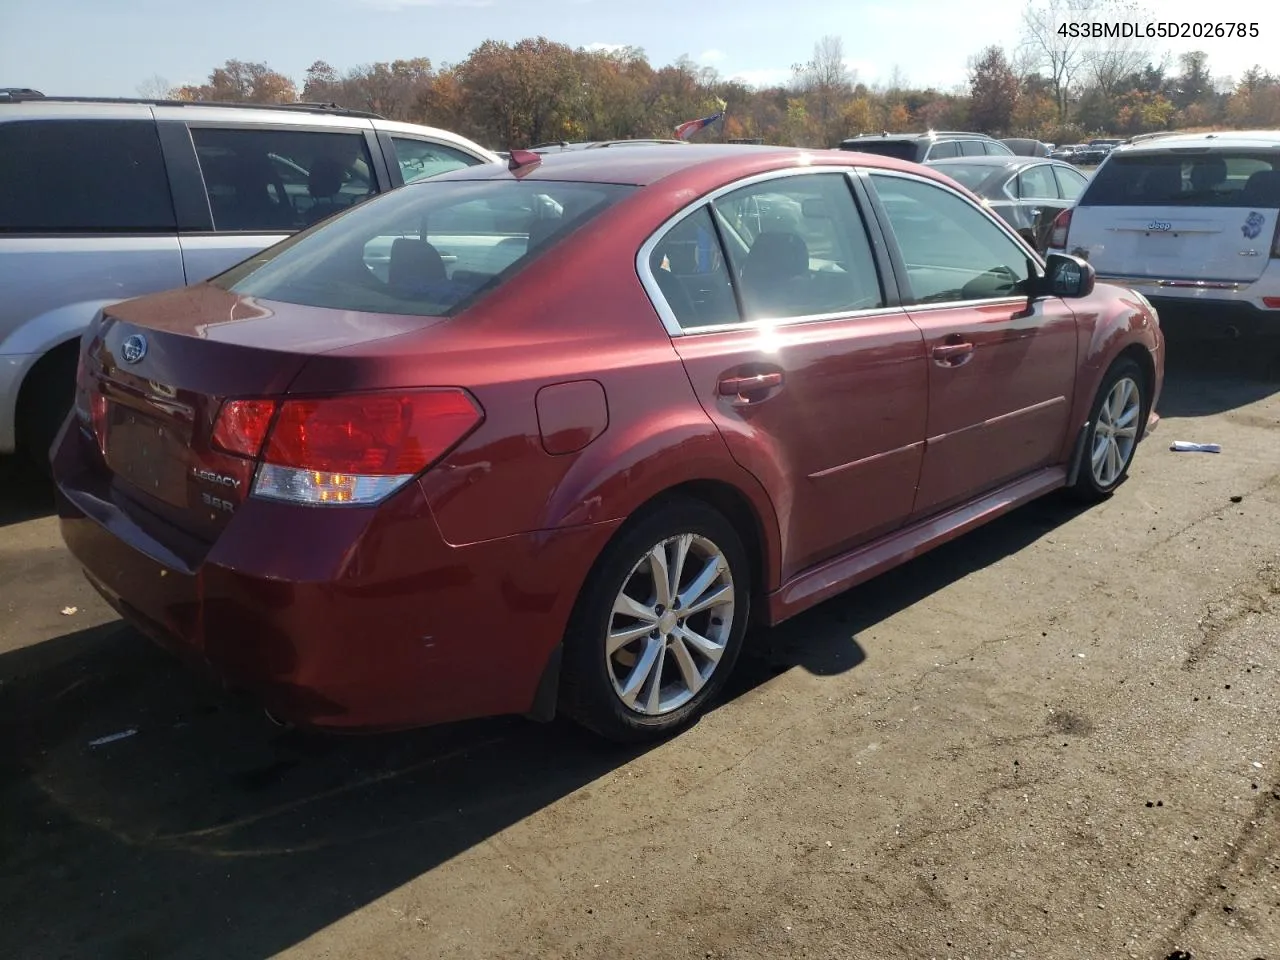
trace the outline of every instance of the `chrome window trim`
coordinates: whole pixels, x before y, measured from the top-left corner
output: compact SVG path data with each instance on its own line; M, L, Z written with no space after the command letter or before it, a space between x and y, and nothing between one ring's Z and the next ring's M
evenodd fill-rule
M674 227L703 207L709 208L719 198L743 188L777 179L805 175L832 175L842 177L848 185L856 209L851 180L856 175L851 167L838 164L810 164L752 175L719 187L689 203L662 223L639 248L635 264L638 277L667 332L673 338L710 333L718 333L815 322L899 313L904 309L900 306L881 306L862 310L779 318L760 318L733 323L683 329L665 298L649 265L650 257L657 246ZM883 284L873 247L869 239L877 281Z

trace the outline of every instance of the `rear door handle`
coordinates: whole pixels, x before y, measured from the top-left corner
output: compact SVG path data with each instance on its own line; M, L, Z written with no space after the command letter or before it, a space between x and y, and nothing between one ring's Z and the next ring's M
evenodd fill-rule
M939 345L933 348L932 355L936 363L945 366L954 366L963 363L973 354L975 347L971 342Z
M771 372L752 376L739 376L722 378L717 385L720 397L734 398L737 403L748 403L764 397L754 395L774 390L782 386L784 378L782 372Z

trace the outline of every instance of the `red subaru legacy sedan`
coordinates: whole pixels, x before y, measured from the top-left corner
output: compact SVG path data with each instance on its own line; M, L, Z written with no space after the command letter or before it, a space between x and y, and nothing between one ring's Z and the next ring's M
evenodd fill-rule
M1100 499L1120 485L1154 414L1164 372L1162 338L1153 308L1136 292L1098 284L1083 260L1039 256L960 186L920 166L848 152L704 146L514 157L510 167L472 167L376 198L272 248L205 284L107 307L84 336L75 410L52 448L63 537L95 586L129 623L258 697L276 717L318 728L395 728L501 713L547 718L560 710L610 738L631 739L671 732L704 711L734 667L750 617L770 625L1058 487Z

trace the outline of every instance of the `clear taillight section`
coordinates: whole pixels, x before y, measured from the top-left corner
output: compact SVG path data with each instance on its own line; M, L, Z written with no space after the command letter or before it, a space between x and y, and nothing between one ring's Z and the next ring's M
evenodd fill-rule
M465 390L449 388L285 400L232 400L223 404L213 431L214 444L223 451L261 461L251 492L256 497L307 504L366 504L382 500L433 464L474 430L484 417L480 408Z
M1065 249L1067 242L1072 216L1072 209L1067 209L1058 214L1053 222L1048 246L1053 249Z

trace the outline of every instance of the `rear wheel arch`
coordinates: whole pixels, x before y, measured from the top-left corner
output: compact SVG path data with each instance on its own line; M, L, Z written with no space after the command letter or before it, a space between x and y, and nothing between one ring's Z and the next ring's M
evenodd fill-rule
M67 339L45 352L28 370L19 387L15 411L15 435L17 446L37 461L39 466L47 468L48 448L73 402L74 382L80 342L78 336Z

